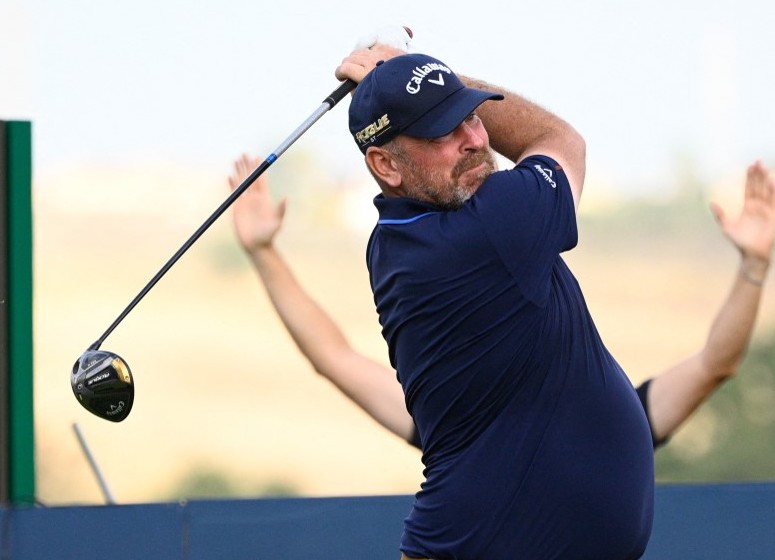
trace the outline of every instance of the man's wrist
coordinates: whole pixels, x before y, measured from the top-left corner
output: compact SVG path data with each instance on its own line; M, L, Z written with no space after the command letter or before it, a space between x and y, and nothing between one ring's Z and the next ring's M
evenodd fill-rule
M246 248L246 253L254 260L260 260L266 258L267 255L273 251L273 245L270 241L269 243L263 243L254 245Z
M770 262L768 259L764 259L753 257L743 257L739 269L739 273L740 277L749 283L758 286L763 286L766 279Z

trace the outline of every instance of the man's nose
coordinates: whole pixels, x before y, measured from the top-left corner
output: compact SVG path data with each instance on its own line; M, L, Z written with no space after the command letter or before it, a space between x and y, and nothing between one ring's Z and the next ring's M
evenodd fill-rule
M483 148L486 144L486 139L482 131L482 127L478 126L472 126L469 122L464 122L458 127L458 131L461 136L461 148L465 150L477 150Z

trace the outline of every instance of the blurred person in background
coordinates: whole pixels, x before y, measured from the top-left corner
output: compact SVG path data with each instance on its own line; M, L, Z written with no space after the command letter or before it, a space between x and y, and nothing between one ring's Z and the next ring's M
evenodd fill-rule
M585 143L567 122L513 92L454 74L444 63L432 57L377 45L352 51L337 68L335 77L358 82L349 108L349 128L381 192L374 201L380 215L367 247L367 265L382 330L423 450L424 481L403 527L402 558L510 558L519 557L638 558L644 552L652 525L654 473L649 422L634 388L600 339L577 281L560 256L577 245L576 215L585 175ZM516 164L513 169L499 172L494 164L494 150ZM759 280L747 266L744 280L752 285Z
M744 203L738 217L729 217L715 202L710 207L725 236L741 255L730 290L712 320L704 346L695 353L664 371L651 376L636 388L649 421L655 448L664 443L716 389L735 375L745 356L755 324L770 264L775 235L775 182L761 161L749 166L743 194ZM328 380L386 429L420 449L420 441L413 421L406 408L403 392L394 370L356 351L329 314L306 292L273 242L283 223L287 204L285 198L274 204L266 176L262 175L233 205L233 217L236 236L262 282L271 302L295 343L317 372ZM235 189L260 162L244 154L236 162L228 183Z

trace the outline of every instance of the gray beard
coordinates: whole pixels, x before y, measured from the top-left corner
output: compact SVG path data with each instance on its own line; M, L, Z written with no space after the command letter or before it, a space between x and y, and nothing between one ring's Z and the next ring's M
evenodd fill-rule
M434 187L428 187L417 189L420 193L419 194L439 208L446 210L456 210L462 207L465 202L473 196L475 190L455 184L442 190Z
M456 210L462 207L465 202L470 199L479 187L489 175L497 170L497 165L493 154L489 149L487 152L474 154L469 158L464 159L452 172L453 178L458 176L468 169L483 161L490 161L490 166L481 175L479 182L473 186L464 186L459 184L455 178L452 183L437 174L418 167L414 165L408 165L406 171L408 176L406 183L411 184L410 188L405 186L407 196L431 203L444 210Z

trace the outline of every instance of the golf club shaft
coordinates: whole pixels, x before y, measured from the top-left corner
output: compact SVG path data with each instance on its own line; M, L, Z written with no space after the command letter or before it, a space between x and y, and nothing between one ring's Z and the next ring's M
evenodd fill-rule
M100 337L90 346L88 350L98 350L104 341L165 274L238 197L301 136L318 120L358 85L351 80L345 80L323 101L321 105L256 168L205 221L165 264L138 294Z

